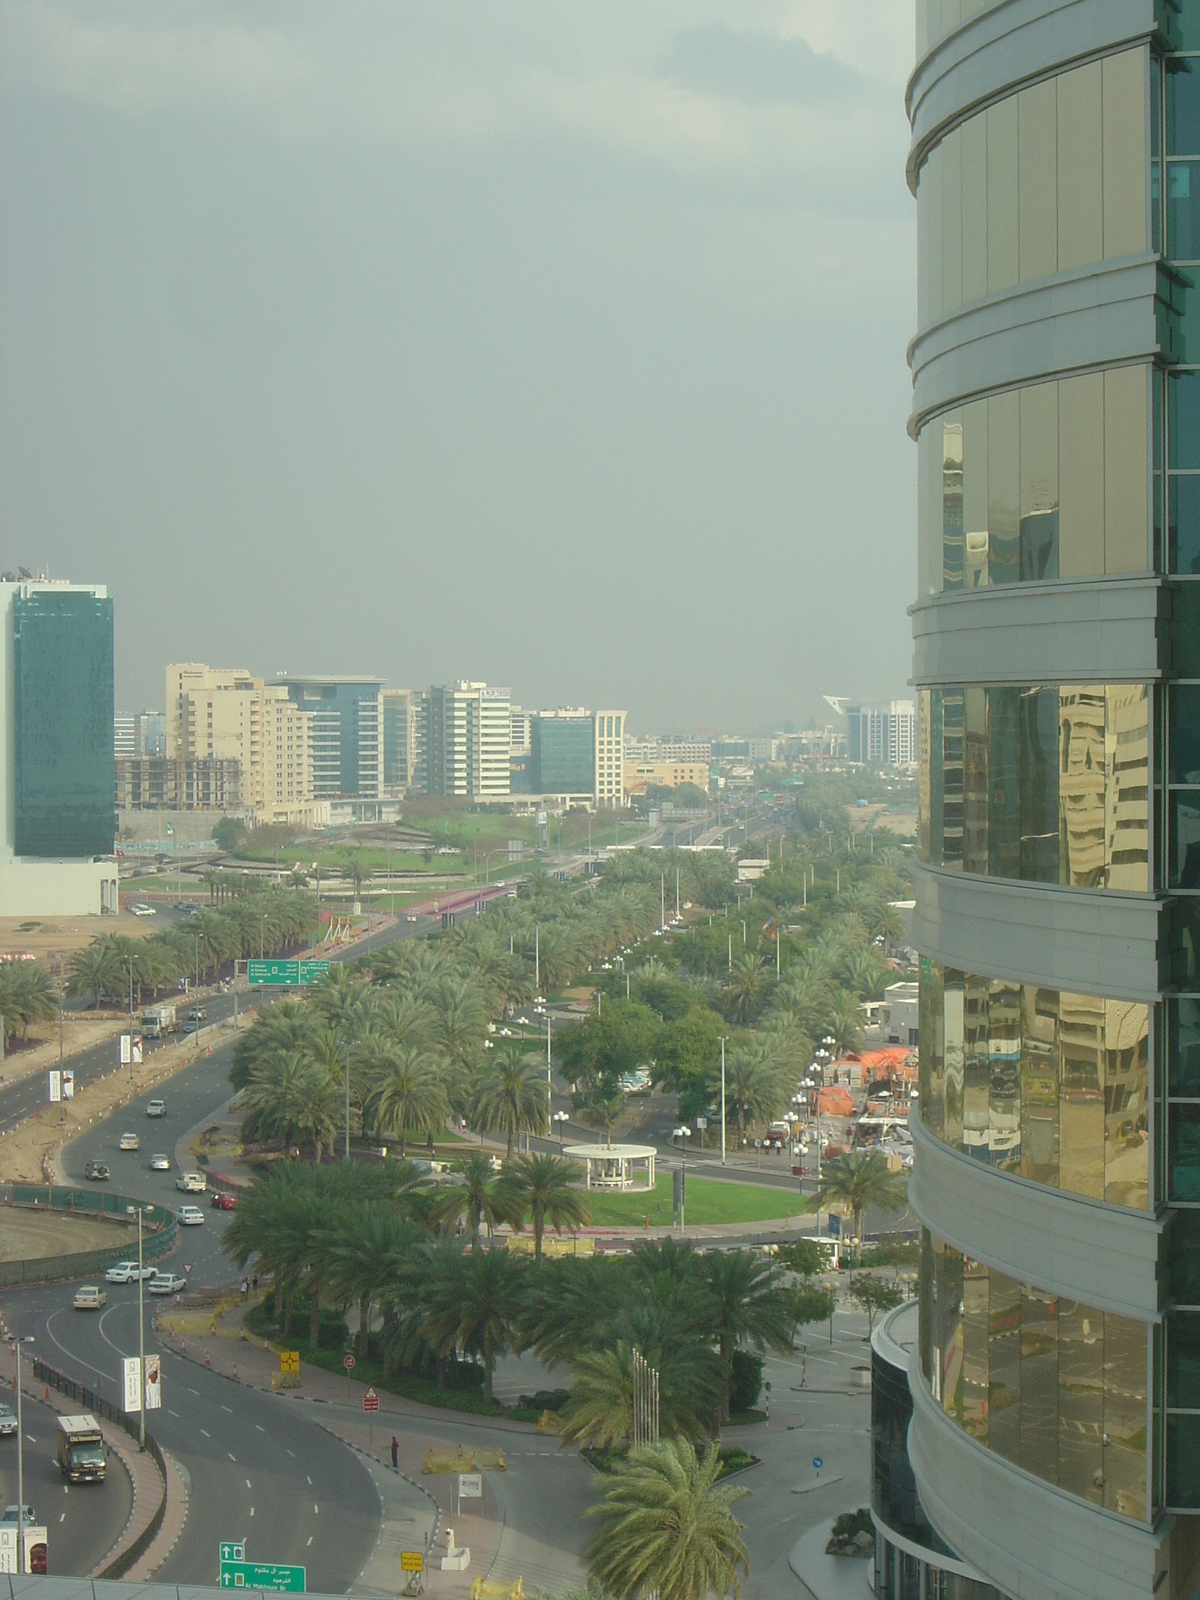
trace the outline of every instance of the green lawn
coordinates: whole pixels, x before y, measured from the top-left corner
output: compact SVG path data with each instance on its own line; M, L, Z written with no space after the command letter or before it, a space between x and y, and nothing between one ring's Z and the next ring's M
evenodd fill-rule
M779 1189L693 1177L689 1171L686 1187L686 1223L693 1225L767 1221L797 1216L803 1208L798 1194ZM593 1226L639 1226L648 1215L651 1225L669 1225L672 1211L672 1175L659 1170L655 1194L622 1195L593 1193L587 1197Z

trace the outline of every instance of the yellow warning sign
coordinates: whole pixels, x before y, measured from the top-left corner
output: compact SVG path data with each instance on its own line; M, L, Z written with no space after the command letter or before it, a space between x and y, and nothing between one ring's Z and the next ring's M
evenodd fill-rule
M298 1351L280 1351L280 1372L298 1374L300 1369L300 1355Z

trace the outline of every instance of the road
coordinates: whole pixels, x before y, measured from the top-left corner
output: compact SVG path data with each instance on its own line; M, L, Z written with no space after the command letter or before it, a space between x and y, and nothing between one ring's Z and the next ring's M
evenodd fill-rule
M47 1526L49 1573L76 1575L89 1573L113 1546L128 1522L132 1507L132 1489L128 1473L117 1458L111 1455L104 1483L66 1486L56 1461L56 1413L51 1407L26 1396L23 1401L24 1444L23 1459L25 1502L33 1507L37 1523ZM16 1437L0 1439L0 1493L4 1506L18 1501ZM15 1397L7 1393L5 1398L15 1404Z

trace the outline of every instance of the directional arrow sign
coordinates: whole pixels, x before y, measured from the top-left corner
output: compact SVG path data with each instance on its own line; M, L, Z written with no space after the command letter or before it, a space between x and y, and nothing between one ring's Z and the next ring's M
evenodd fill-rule
M220 1542L219 1547L219 1562L236 1561L244 1561L244 1543Z
M303 960L299 962L299 981L303 984L315 983L328 973L331 963L327 960L319 959L317 960Z
M222 1559L220 1566L220 1588L225 1589L257 1589L304 1593L306 1588L306 1569L302 1566L289 1566Z
M301 981L299 962L294 960L252 960L247 961L247 976L250 985L280 986L298 986Z

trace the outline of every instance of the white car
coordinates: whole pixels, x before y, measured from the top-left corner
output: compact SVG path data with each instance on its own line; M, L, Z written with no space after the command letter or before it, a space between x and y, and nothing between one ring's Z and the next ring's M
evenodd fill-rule
M132 903L129 909L133 915L140 917L152 916L156 915L156 909L143 902Z
M148 1293L155 1295L169 1295L180 1292L187 1288L187 1279L168 1273L156 1273L148 1287Z
M183 1172L175 1181L176 1188L181 1191L199 1193L204 1192L206 1188L206 1180L203 1174L196 1172Z
M116 1264L105 1272L105 1281L115 1284L124 1284L138 1281L139 1269L137 1261L124 1261ZM140 1270L140 1274L143 1279L153 1278L156 1269L150 1266L143 1266Z
M118 1147L121 1152L135 1152L139 1150L140 1146L140 1142L138 1137L135 1133L129 1132L125 1132L120 1136Z
M156 1098L149 1101L146 1108L146 1116L152 1118L161 1118L165 1116L165 1102L161 1099Z
M82 1286L77 1291L74 1297L73 1304L75 1310L98 1310L106 1304L106 1294L104 1290L95 1286Z
M192 1226L204 1224L204 1214L199 1208L193 1205L183 1205L177 1212L178 1221L181 1225Z
M160 1153L156 1153L151 1156L149 1163L150 1170L166 1172L170 1170L170 1161L167 1155Z

